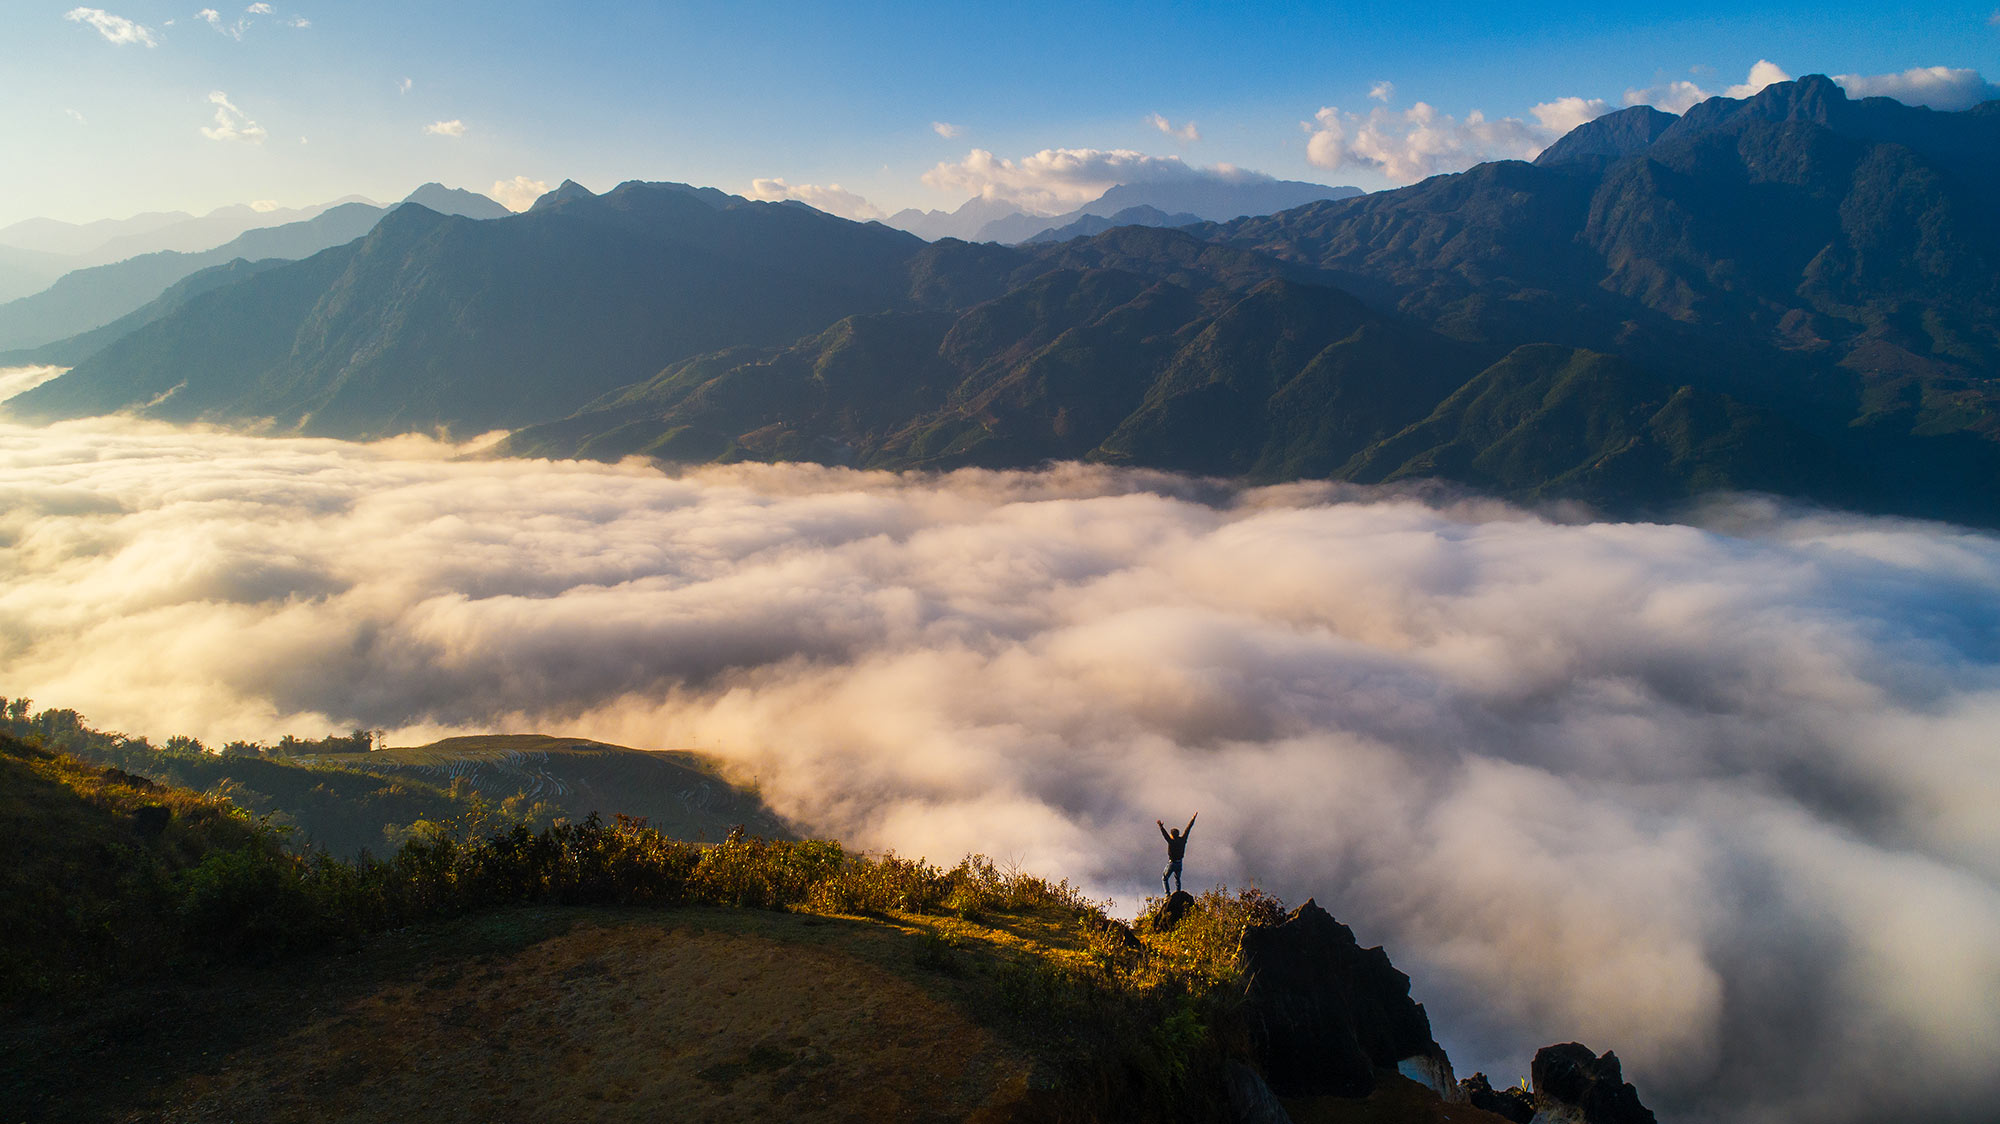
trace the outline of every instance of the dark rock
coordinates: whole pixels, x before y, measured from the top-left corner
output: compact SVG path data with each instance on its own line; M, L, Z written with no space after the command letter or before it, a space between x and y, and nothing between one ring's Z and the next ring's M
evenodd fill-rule
M1292 1124L1291 1119L1261 1076L1251 1067L1240 1061L1232 1060L1226 1065L1225 1078L1230 1120L1235 1124Z
M123 785L141 791L154 791L159 787L155 782L145 777L129 773L116 767L110 767L105 769L102 775L105 782Z
M172 810L168 806L157 804L149 804L136 809L134 816L134 829L136 834L142 838L154 838L163 834L172 818Z
M1633 1086L1622 1079L1620 1062L1612 1051L1599 1056L1579 1043L1568 1043L1541 1048L1530 1067L1537 1108L1553 1120L1576 1121L1580 1124L1656 1124L1654 1114L1640 1102Z
M1245 976L1245 1016L1254 1052L1273 1090L1281 1096L1366 1096L1375 1086L1374 1070L1393 1068L1406 1059L1426 1057L1448 1067L1448 1058L1432 1037L1425 1009L1409 998L1410 978L1394 968L1381 947L1361 949L1351 931L1309 899L1277 926L1247 928L1240 939Z
M1143 950L1144 946L1131 927L1114 918L1107 918L1102 928L1112 935L1126 950L1135 952Z
M1187 911L1193 908L1195 904L1194 898L1186 892L1177 890L1167 900L1158 913L1154 916L1152 924L1155 932L1170 932L1180 921Z
M1517 1124L1530 1124L1536 1113L1533 1095L1523 1088L1509 1087L1504 1090L1494 1090L1483 1072L1478 1072L1458 1084L1465 1101L1473 1107L1498 1115Z

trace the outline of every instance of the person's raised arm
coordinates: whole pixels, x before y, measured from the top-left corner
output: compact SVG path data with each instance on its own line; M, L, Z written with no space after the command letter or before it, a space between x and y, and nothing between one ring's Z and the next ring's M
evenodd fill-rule
M1182 833L1183 837L1190 835L1195 821L1198 817L1198 811L1191 818L1187 827Z
M1156 820L1156 823L1163 838L1171 842L1171 838L1162 820Z

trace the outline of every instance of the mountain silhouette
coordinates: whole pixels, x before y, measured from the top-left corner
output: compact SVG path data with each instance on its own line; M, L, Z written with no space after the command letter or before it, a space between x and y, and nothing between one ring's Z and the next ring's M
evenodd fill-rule
M177 420L269 419L281 428L338 436L514 428L504 452L681 460L804 459L882 467L1027 466L1067 457L1266 480L1443 478L1521 499L1581 498L1619 512L1656 512L1713 487L1762 490L1866 509L1995 524L2000 503L2000 102L1948 114L1845 93L1816 75L1742 99L1714 98L1678 118L1640 107L1588 122L1532 163L1501 161L1389 191L1178 229L1121 226L1065 241L1012 247L940 240L682 184L627 184L600 196L568 181L523 215L476 223L406 206L358 241L196 294L8 405L39 418L124 410Z

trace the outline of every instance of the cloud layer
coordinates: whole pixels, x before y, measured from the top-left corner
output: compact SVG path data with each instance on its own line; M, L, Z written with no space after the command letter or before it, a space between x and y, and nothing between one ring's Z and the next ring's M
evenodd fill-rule
M1188 863L1191 883L1260 881L1293 902L1312 894L1408 970L1459 1066L1513 1079L1536 1046L1573 1039L1616 1051L1663 1120L1984 1120L2000 1087L2000 674L2000 539L1967 531L1727 501L1678 526L1557 522L1497 504L1308 485L1242 491L1174 476L1083 468L923 477L750 465L671 476L644 466L454 460L463 450L411 438L369 447L95 423L0 429L0 687L135 733L228 739L379 725L403 740L460 730L539 730L717 752L808 829L944 860L974 849L1075 878L1132 906L1158 873L1153 819L1203 812Z
M793 185L781 178L758 178L753 180L747 198L768 201L797 200L827 213L862 222L883 218L883 212L864 197L835 183L826 185L805 184Z
M1913 106L1924 106L1943 111L1958 111L2000 97L2000 87L1988 82L1977 70L1936 66L1910 69L1899 73L1880 75L1841 74L1832 77L1851 98L1886 96ZM1623 99L1626 106L1646 104L1676 115L1709 98L1719 96L1741 99L1751 97L1773 83L1791 80L1793 76L1770 60L1761 60L1752 67L1745 81L1718 91L1707 90L1690 80L1676 80L1645 88L1627 89Z
M518 175L510 180L496 180L487 194L493 199L514 212L524 212L540 197L551 189L548 183Z
M1887 96L1911 105L1922 105L1942 111L1964 110L1985 101L2000 98L2000 87L1988 81L1976 70L1936 66L1912 69L1896 74L1868 76L1860 75L1839 75L1834 78L1851 97Z
M1412 183L1435 174L1460 171L1485 160L1531 159L1561 134L1543 125L1532 125L1515 118L1489 119L1477 109L1461 120L1421 101L1402 111L1379 105L1363 115L1326 105L1317 111L1313 121L1300 123L1308 135L1307 160L1316 166L1334 170L1357 166L1373 169L1394 183ZM1555 103L1537 107L1538 116L1546 108L1559 120L1571 114ZM1583 99L1565 99L1583 105Z
M1126 149L1050 148L1017 160L999 157L985 149L973 149L962 161L934 165L921 179L927 186L956 195L1007 201L1034 213L1053 214L1069 211L1095 199L1114 185L1212 179L1232 183L1269 180L1273 177L1223 164L1206 167L1192 166L1178 157L1158 157ZM1199 139L1191 121L1178 136L1184 140Z

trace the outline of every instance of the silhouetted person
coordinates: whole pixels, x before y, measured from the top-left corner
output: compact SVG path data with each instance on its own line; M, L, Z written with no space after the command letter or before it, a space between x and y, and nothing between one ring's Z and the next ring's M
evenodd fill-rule
M1162 877L1163 893L1168 892L1168 878L1173 879L1172 891L1181 891L1182 867L1187 840L1199 812L1192 816L1186 829L1167 829L1162 821L1155 820L1168 847L1168 862Z

